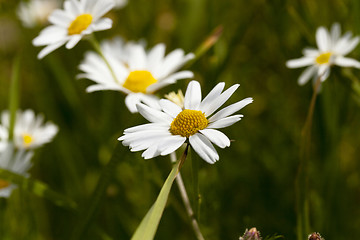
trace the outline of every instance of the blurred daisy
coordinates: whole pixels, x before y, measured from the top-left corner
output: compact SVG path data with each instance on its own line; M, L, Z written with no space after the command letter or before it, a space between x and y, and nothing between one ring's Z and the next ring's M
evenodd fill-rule
M360 68L360 62L354 59L344 57L356 47L359 42L359 37L352 38L352 33L348 32L342 36L340 26L338 23L333 24L330 33L325 27L319 27L316 32L316 40L318 49L312 48L305 48L303 51L304 57L297 59L289 60L286 64L288 68L296 68L308 66L299 77L298 81L299 85L303 85L309 81L312 76L314 81L320 76L321 81L325 81L328 77L330 73L330 68L332 65L336 65L344 67L353 67Z
M59 1L57 0L31 0L26 2L24 1L20 2L20 3L17 9L17 14L19 18L24 26L30 28L34 27L38 25L45 25L48 21L48 17L55 9L59 7Z
M33 151L28 151L20 150L16 152L15 151L14 147L11 143L7 143L7 144L4 150L0 152L0 168L8 170L15 173L20 174L24 176L28 176L27 172L30 168L32 166L31 159L33 155ZM18 186L5 180L0 179L0 197L9 197L14 189Z
M191 81L188 85L184 100L184 108L179 107L178 105L169 100L163 99L160 100L161 110L155 109L140 103L137 106L139 113L151 123L146 124L133 127L125 130L123 135L117 140L122 141L123 145L130 147L131 151L138 151L145 150L141 155L146 159L152 158L157 156L170 154L182 146L185 141L189 143L197 154L208 163L212 164L219 160L219 156L212 143L221 148L230 147L230 140L226 135L216 129L223 128L231 125L240 120L243 115L231 115L252 102L253 98L247 98L226 107L214 114L214 112L226 102L239 86L239 84L235 84L222 93L225 85L223 82L216 85L210 93L201 101L201 91L200 84L196 81Z
M66 49L72 49L82 38L85 35L91 34L92 32L110 29L112 25L112 20L108 18L100 18L114 7L114 2L111 0L66 0L64 3L64 10L56 9L49 17L49 22L54 24L42 30L38 36L33 41L33 46L43 46L48 45L43 49L42 49L38 55L39 60L40 59L65 44Z
M45 118L41 115L34 116L36 115L32 110L28 110L22 111L18 110L16 115L16 119L14 129L14 143L17 148L22 149L33 149L51 141L58 131L58 127L54 124L50 122L43 123ZM1 118L2 122L2 126L0 129L0 137L2 137L2 142L0 145L0 149L3 148L4 142L8 142L9 117L9 111L3 111ZM4 128L6 130L4 133Z
M86 90L90 92L102 90L116 90L127 94L125 101L126 105L131 112L137 112L136 104L142 102L150 106L154 107L158 106L158 98L153 95L153 93L163 87L175 83L177 80L194 77L192 71L178 71L184 64L195 56L191 53L185 55L183 50L177 49L165 56L165 44L158 44L148 52L145 51L143 44L139 43L124 44L124 43L111 47L107 41L102 46L104 55L111 68L111 70L101 56L93 52L88 52L78 68L84 72L78 75L78 78L86 78L95 82L96 84L89 86ZM123 58L119 58L122 54Z

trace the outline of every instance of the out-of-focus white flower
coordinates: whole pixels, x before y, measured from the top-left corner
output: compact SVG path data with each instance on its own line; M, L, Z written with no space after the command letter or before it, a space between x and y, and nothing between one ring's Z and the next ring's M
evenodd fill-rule
M158 44L149 51L145 51L143 44L137 43L125 44L122 42L112 46L106 41L102 45L104 55L112 70L108 66L101 56L93 52L88 52L79 67L84 72L78 75L78 78L87 78L97 83L87 88L87 92L106 90L116 90L127 94L125 101L126 105L131 112L137 112L136 104L142 102L150 106L154 107L158 106L158 98L153 95L153 93L163 87L175 83L177 80L194 77L192 71L178 71L184 64L195 56L191 53L185 55L183 49L176 49L165 56L165 44Z
M39 60L40 59L63 45L68 49L72 48L81 40L83 36L98 31L109 29L112 27L112 20L108 18L100 18L114 7L114 2L111 0L66 0L64 3L64 10L58 9L53 11L48 20L52 25L47 27L40 32L39 36L33 40L33 46L47 46L42 49L38 55Z
M13 143L7 143L4 149L0 153L0 168L5 169L18 174L22 175L26 177L29 175L27 172L30 168L32 166L31 159L33 155L33 151L26 151L22 149L17 151L14 148ZM0 179L0 197L9 197L14 189L18 186L5 180Z
M223 128L231 125L240 120L243 115L231 115L254 101L251 97L242 100L222 109L214 114L214 112L226 102L239 86L239 84L235 84L222 93L225 83L219 83L213 89L202 101L200 84L196 81L191 81L188 85L184 100L184 109L171 101L164 99L160 99L161 110L150 107L140 103L137 106L139 113L151 123L141 125L126 129L123 135L117 140L122 141L123 145L130 147L131 151L140 151L145 150L141 155L146 159L152 158L157 156L170 154L179 148L187 141L198 155L207 162L212 164L219 160L219 156L212 143L221 148L230 147L230 140L226 135L216 129Z
M305 48L303 51L304 57L287 61L286 64L288 68L296 68L308 66L299 77L298 81L299 85L303 85L308 82L312 76L314 81L320 76L321 81L325 81L328 77L330 73L330 68L332 65L336 65L344 67L351 67L360 68L360 62L354 59L345 57L344 56L351 52L356 47L359 42L359 37L352 38L352 33L348 32L342 36L340 26L338 23L333 24L330 33L325 27L319 27L316 32L316 40L318 49L312 48Z
M179 88L178 93L173 92L169 92L171 93L165 95L165 98L173 102L183 109L184 107L184 96L181 90Z
M118 9L123 8L126 4L127 6L128 0L114 0L115 4L115 7L114 8Z
M34 27L38 25L45 25L48 21L48 17L55 9L59 7L59 1L57 0L31 0L27 2L23 1L20 2L20 3L17 10L17 14L19 18L24 26L30 28Z
M15 146L19 149L33 149L51 141L58 131L58 127L54 124L50 122L46 122L44 125L44 117L40 114L36 116L34 112L30 109L23 111L18 110L16 114L16 119L14 129L14 134L13 139ZM5 147L4 146L8 140L9 118L9 111L4 111L1 116L2 126L0 126L0 136L1 140L0 149Z

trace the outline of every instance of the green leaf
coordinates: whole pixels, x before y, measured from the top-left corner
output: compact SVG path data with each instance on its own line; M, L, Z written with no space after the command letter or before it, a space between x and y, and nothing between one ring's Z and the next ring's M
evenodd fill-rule
M154 237L158 227L163 212L173 183L187 155L188 146L187 146L184 153L179 161L174 165L161 190L155 202L145 216L136 230L133 236L132 236L131 240L152 240Z
M67 208L73 210L77 207L75 202L69 199L61 194L56 192L44 183L40 181L29 178L23 176L4 169L0 169L0 179L2 179L18 185L21 188L28 191L33 193L36 195L47 199L54 203L55 205Z

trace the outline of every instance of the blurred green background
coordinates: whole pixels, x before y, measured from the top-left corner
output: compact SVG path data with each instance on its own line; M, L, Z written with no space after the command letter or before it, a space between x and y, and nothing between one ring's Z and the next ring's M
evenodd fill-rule
M328 28L335 22L340 22L343 32L350 30L356 35L360 33L360 2L356 0L267 0L223 0L130 0L124 9L111 11L107 16L114 20L113 29L95 34L99 40L119 35L128 40L145 39L149 47L161 42L167 43L167 52L180 47L187 52L194 51L218 25L222 25L224 30L218 42L189 69L195 72L195 79L201 82L204 96L219 82L224 81L228 87L235 83L242 84L228 103L248 97L254 97L254 103L239 111L246 116L238 123L223 130L233 141L229 148L219 149L220 161L213 165L207 164L192 152L181 170L192 201L194 200L191 170L191 161L199 161L199 189L201 196L199 223L206 240L237 239L247 228L256 227L265 236L277 233L288 239L296 239L296 220L294 183L299 162L300 133L305 121L312 93L311 83L301 87L296 84L302 69L286 69L285 60L301 57L301 50L307 46L315 46L315 29L322 25ZM88 94L84 91L91 81L75 79L80 61L91 46L87 41L82 41L71 51L62 47L40 61L36 57L40 49L32 46L31 41L43 28L23 28L15 13L19 1L0 0L0 110L7 109L12 66L14 57L21 54L21 92L20 107L34 109L59 126L60 131L53 141L35 152L31 176L46 183L53 189L76 201L81 208L88 203L103 168L109 160L120 136L125 128L146 122L140 115L129 113L124 104L124 95L118 92L105 91ZM309 161L309 193L312 231L319 231L327 239L352 239L360 234L360 181L359 168L360 144L359 111L360 96L357 87L359 70L334 67L317 100L313 121L311 149ZM168 157L160 157L147 161L143 160L140 153L132 153L123 146L123 158L117 166L100 207L84 239L107 239L99 229L113 239L129 239L156 197L171 167ZM7 199L0 199L0 239L68 239L84 215L56 206L51 202L19 188ZM195 239L175 183L155 239ZM159 96L178 89L185 91L188 79L160 90ZM360 59L360 46L349 56Z

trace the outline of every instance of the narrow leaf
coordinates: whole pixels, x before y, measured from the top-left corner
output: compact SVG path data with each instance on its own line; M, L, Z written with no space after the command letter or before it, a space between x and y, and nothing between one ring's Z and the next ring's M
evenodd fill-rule
M20 88L19 79L20 59L19 55L14 59L13 66L12 75L10 87L9 104L10 119L9 128L9 140L11 141L13 138L13 130L15 125L16 111L18 109L19 101L19 94Z
M154 237L156 232L164 210L172 185L182 165L186 158L187 154L188 146L187 146L184 153L179 161L174 165L161 190L155 202L145 216L136 230L134 234L130 240L152 240Z

